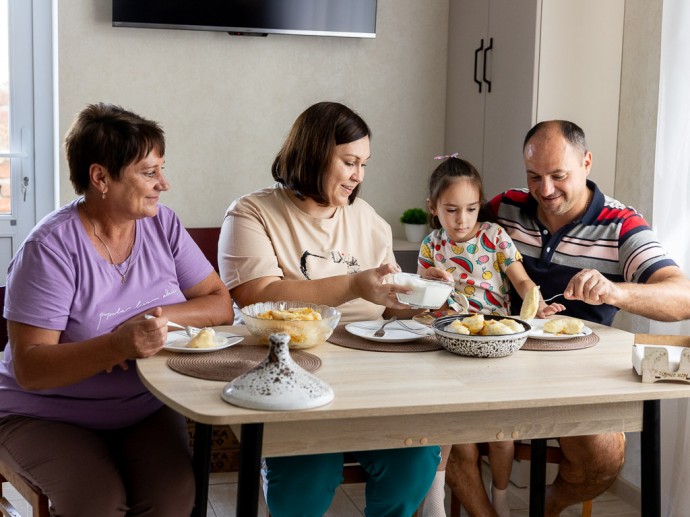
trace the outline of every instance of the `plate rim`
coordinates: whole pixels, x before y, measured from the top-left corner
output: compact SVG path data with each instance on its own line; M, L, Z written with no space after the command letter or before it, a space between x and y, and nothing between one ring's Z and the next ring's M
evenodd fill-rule
M406 331L406 329L398 327L395 330L407 333L412 337L386 339L385 335L381 337L368 336L359 334L352 331L348 327L352 326L360 330L367 330L355 325L371 324L374 325L378 324L379 326L383 324L384 320L366 320L362 321L349 322L345 326L345 330L355 336L372 341L388 343L403 343L435 335L431 333L427 335L417 334L413 332ZM419 330L421 331L429 328L429 327L411 319L403 319L402 322L409 322L420 326ZM377 330L375 328L371 330Z

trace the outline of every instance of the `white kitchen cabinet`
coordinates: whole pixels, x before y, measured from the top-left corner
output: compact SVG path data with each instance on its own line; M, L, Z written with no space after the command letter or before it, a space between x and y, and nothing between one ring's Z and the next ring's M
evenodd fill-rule
M624 7L623 0L450 0L446 128L445 149L448 154L455 152L475 165L482 175L487 198L507 188L525 186L525 175L522 157L522 144L525 134L535 122L555 118L572 120L584 129L593 158L592 177L605 192L612 193L614 187Z

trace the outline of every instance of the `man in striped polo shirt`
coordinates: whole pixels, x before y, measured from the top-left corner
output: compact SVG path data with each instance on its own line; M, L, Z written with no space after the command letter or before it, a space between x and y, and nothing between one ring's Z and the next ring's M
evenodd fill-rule
M633 209L605 195L587 178L592 164L592 154L588 150L583 130L572 122L555 120L538 123L526 135L523 148L528 188L510 190L493 198L489 205L522 253L524 266L531 279L540 287L545 299L564 292L558 301L567 307L564 314L610 326L618 309L653 319L667 321L690 319L690 281L664 250L644 218ZM623 463L625 446L624 433L564 438L559 439L564 457L554 484L547 488L545 516L556 516L568 506L593 498L602 493L613 483ZM470 515L495 515L482 485L478 467L476 446L470 444L453 447L447 472L451 485ZM516 293L511 298L513 314L519 314L521 299Z

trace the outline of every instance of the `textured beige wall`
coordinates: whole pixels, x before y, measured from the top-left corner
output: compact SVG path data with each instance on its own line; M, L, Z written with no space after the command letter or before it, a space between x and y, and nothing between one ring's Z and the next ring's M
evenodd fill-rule
M102 101L116 103L162 123L167 135L166 169L173 188L161 201L175 210L187 226L218 226L231 199L271 183L270 166L292 122L302 110L316 101L331 100L342 102L357 110L373 129L372 153L362 194L392 225L395 236L404 235L398 219L403 209L424 203L426 180L434 165L433 156L442 150L444 129L448 0L425 2L414 0L379 0L376 39L358 39L304 36L232 37L224 33L171 30L112 28L110 1L94 0L72 0L59 3L58 19L59 77L59 133L64 135L75 113L88 103ZM60 204L73 198L63 152L60 179Z
M663 0L626 0L623 57L622 65L616 175L614 195L619 201L635 207L651 225L653 198L656 137L659 85L661 42L661 19ZM634 332L649 332L649 323L647 319L621 312L616 316L615 326Z

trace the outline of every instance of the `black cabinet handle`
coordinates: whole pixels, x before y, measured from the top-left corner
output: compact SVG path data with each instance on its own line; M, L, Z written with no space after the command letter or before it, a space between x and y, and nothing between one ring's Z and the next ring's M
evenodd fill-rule
M484 46L484 40L482 37L480 45L475 51L474 64L474 82L479 85L478 86L478 92L481 93L482 89L482 82L477 78L477 74L478 54L483 50Z
M486 73L487 65L487 55L488 51L493 49L493 38L491 37L489 41L489 45L484 49L483 72L483 80L487 85L487 92L490 93L491 91L491 81L487 79Z

